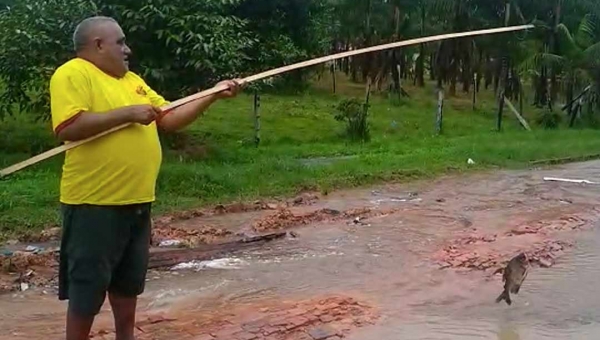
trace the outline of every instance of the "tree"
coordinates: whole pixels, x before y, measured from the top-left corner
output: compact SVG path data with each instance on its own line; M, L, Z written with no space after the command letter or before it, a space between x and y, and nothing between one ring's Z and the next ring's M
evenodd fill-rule
M55 68L73 56L71 36L76 24L85 17L100 14L113 17L118 20L126 34L128 42L133 51L131 67L169 99L176 99L213 85L224 78L240 77L324 53L329 48L330 40L329 25L331 8L326 0L296 0L283 2L272 0L203 0L30 0L6 1L0 7L0 23L7 33L0 36L0 76L6 89L1 95L0 113L7 113L13 105L20 105L20 109L39 113L48 111L47 83ZM46 112L39 117L48 117ZM303 81L298 77L291 80Z
M77 22L88 16L98 14L98 9L92 1L84 0L56 0L48 1L26 0L18 0L12 5L0 11L0 27L3 27L3 33L0 37L0 75L4 80L6 89L0 96L0 116L10 113L10 109L13 104L18 104L22 110L29 110L37 112L48 111L47 81L57 65L69 59L72 55L72 44L71 35ZM46 114L39 117L47 117Z

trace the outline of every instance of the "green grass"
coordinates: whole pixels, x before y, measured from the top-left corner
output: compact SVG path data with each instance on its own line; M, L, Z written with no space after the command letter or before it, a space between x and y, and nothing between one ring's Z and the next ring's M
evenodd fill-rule
M302 95L262 95L261 100L261 144L258 148L253 145L252 95L244 94L234 100L217 103L199 120L184 132L191 138L185 144L185 150L167 150L158 183L158 198L155 210L157 214L219 202L254 199L259 197L289 195L306 188L325 190L364 185L384 181L407 181L414 178L431 177L449 172L480 170L494 167L519 168L532 160L590 154L600 151L599 131L588 129L571 129L545 130L534 126L534 109L526 105L526 117L535 131L529 132L522 129L510 111L505 110L503 132L495 132L495 105L492 91L480 94L477 110L472 111L470 95L460 95L456 98L447 98L444 114L444 133L440 136L433 135L437 101L432 85L425 89L407 88L412 98L400 101L382 94L372 94L370 115L372 141L364 144L352 144L343 139L344 126L333 119L332 112L338 101L350 95L364 96L364 86L340 82L338 88L343 94L332 95L326 82L320 83ZM58 188L62 154L0 180L0 232L6 237L59 223ZM4 131L4 153L0 155L0 166L6 166L28 158L30 154L18 153L11 149L10 131ZM303 158L354 156L331 163L304 165ZM468 157L476 161L476 166L467 166ZM47 148L53 147L51 138Z

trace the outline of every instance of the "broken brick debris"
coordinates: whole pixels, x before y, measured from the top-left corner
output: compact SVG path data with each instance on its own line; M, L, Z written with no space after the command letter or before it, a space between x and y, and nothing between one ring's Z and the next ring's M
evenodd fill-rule
M16 251L9 255L0 255L0 292L13 291L18 291L23 289L23 287L38 286L48 287L53 286L57 278L56 274L58 266L58 252L54 251L46 251L37 253Z
M570 215L560 217L556 220L546 221L547 220L538 221L522 224L512 229L506 233L507 236L511 236L529 234L548 234L552 232L575 230L579 230L588 225L590 225L590 220L579 216Z
M437 252L434 256L441 268L461 268L473 270L481 270L485 271L494 269L503 268L516 253L525 252L532 262L544 267L549 267L553 265L557 257L567 248L572 246L571 242L556 240L548 240L536 243L527 248L520 249L509 252L493 251L479 251L453 244L445 247L441 251Z
M152 230L152 246L158 246L161 242L171 240L181 240L180 246L191 248L201 244L211 244L227 236L232 235L232 232L225 229L206 226L202 228L196 229L173 227L169 227L155 226Z
M598 215L598 211L594 209L591 213L561 216L555 219L534 221L524 223L512 228L507 232L503 234L478 235L475 233L455 238L433 255L434 260L443 268L449 268L487 271L496 269L495 273L501 270L516 253L525 252L532 262L542 267L550 267L555 264L555 259L566 249L574 245L570 242L550 238L553 234L567 231L580 230L588 226L592 226L595 219ZM485 244L493 244L498 241L511 242L511 238L526 237L536 235L543 238L543 241L531 242L529 246L522 246L509 252L496 249L492 247L476 247Z
M229 308L227 313L202 314L187 312L172 318L162 317L150 317L137 323L144 330L137 335L138 340L146 340L155 339L159 336L188 340L341 340L354 329L372 324L376 321L377 317L372 308L349 297L338 296L302 301L297 303L283 302L268 307L254 306L242 306ZM92 338L98 339L102 335L107 335L106 329L94 333ZM320 317L325 315L331 316L324 321ZM156 323L149 320L160 320Z
M275 230L286 229L318 222L331 221L336 221L359 218L363 219L371 217L381 216L393 213L399 210L398 208L385 210L366 208L351 209L344 212L328 208L324 208L312 212L301 214L294 214L290 209L281 209L274 213L253 223L252 228L256 231L260 232L270 230Z

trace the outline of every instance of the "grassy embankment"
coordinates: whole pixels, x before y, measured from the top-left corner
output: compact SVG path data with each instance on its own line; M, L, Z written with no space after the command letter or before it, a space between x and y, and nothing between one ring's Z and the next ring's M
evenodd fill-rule
M212 203L294 193L302 188L328 190L378 182L439 175L446 172L489 168L494 166L515 168L526 165L531 160L590 154L600 151L599 131L584 129L547 131L535 126L532 106L526 105L525 115L535 131L529 132L523 130L512 113L506 107L503 133L495 132L495 105L491 90L481 94L476 112L471 109L471 96L462 94L445 102L443 136L434 136L434 120L437 102L432 85L424 89L406 88L413 98L399 102L382 95L372 94L370 112L372 140L363 145L347 143L341 136L344 126L332 118L333 107L340 99L349 95L364 96L364 86L344 83L338 85L338 95L333 95L328 84L319 84L302 96L262 95L262 142L259 148L253 147L252 95L244 94L235 100L217 103L206 115L186 131L194 138L187 143L185 152L169 150L165 157L158 185L157 214ZM0 181L0 232L4 238L16 233L34 231L59 222L57 202L61 155L14 174ZM5 121L0 123L0 166L6 166L30 157L25 151L37 153L54 146L47 126L18 121ZM353 155L332 162L305 164L302 159ZM472 158L477 165L467 166L467 158Z

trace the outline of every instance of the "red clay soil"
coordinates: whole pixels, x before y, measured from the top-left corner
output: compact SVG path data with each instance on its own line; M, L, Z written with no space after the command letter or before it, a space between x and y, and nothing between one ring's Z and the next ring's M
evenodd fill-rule
M224 238L224 237L232 235L232 232L225 229L206 226L196 229L190 229L174 227L155 225L152 231L152 246L159 246L163 241L172 240L181 240L182 242L181 246L191 248L203 244L211 244L216 243Z
M549 220L535 221L519 225L507 232L506 236L511 236L529 234L542 234L546 235L553 232L560 232L574 230L579 230L585 226L590 224L590 220L581 217L577 215L569 215L565 216L562 216L555 220L547 221Z
M249 203L241 202L236 202L229 204L219 204L209 208L196 209L192 209L164 215L156 217L152 220L155 227L167 227L176 222L202 217L246 212L281 209L291 207L312 205L321 198L317 193L307 192L299 195L291 199L276 201L262 201L260 200ZM60 240L61 230L60 226L53 225L48 228L40 232L32 233L24 233L17 238L19 242L24 243L58 241ZM162 234L158 233L155 237L160 238ZM172 232L177 233L177 231Z
M35 243L42 242L58 241L60 238L62 230L59 226L52 225L52 226L40 232L31 233L33 232L27 232L22 234L18 236L18 241L22 243Z
M555 240L548 240L541 243L536 243L528 248L511 252L499 252L491 250L477 250L461 248L454 245L447 246L441 251L434 255L442 268L465 268L486 271L490 269L496 270L504 267L513 256L522 251L526 253L531 261L545 267L549 267L553 265L556 258L562 254L564 250L572 246L570 242Z
M252 227L254 231L261 232L272 230L286 229L291 227L310 224L311 223L323 221L339 214L340 212L328 209L324 209L306 214L297 215L293 213L288 209L282 209L273 214L259 220L253 223Z
M252 227L254 231L260 232L284 229L321 222L330 221L336 221L352 219L362 219L395 213L399 209L389 209L385 210L365 208L359 208L357 209L351 209L343 212L331 209L322 209L304 214L294 214L288 209L282 209L273 214L259 220L253 223Z
M338 340L344 338L354 329L374 324L378 316L372 307L349 297L339 296L327 297L298 302L290 301L286 302L276 301L254 305L237 306L232 308L222 308L218 310L227 310L227 313L213 311L202 313L197 311L177 312L167 316L161 315L156 315L143 318L137 324L137 339L142 340L159 339L204 340ZM101 329L92 334L91 339L114 339L112 332Z
M559 234L569 231L581 229L586 226L591 226L591 222L597 219L598 211L594 210L586 214L568 215L549 220L536 221L520 224L503 233L489 234L479 234L475 231L471 234L458 237L453 239L440 250L433 254L433 259L443 268L450 268L472 270L481 270L496 273L505 266L512 257L521 252L525 252L533 263L543 267L551 267L555 262L556 258L562 254L565 250L573 246L572 242L558 239Z
M374 210L367 208L353 209L343 212L331 209L322 209L302 214L294 214L290 209L280 206L274 207L277 211L252 223L252 230L255 232L265 232L303 226L314 223L328 221L335 221L359 218L366 218L375 216L379 216L393 212L393 210ZM212 244L227 241L233 236L232 232L225 229L208 226L192 229L175 227L170 225L177 219L174 216L158 218L154 223L152 245L157 247L162 241L171 240L182 240L182 247L192 247L201 244ZM247 206L244 208L237 208L233 209L236 212L249 211ZM294 202L301 205L309 199L297 199ZM225 208L223 212L218 214L232 213L232 209Z
M0 255L0 292L20 290L22 283L33 286L48 287L55 281L58 270L57 252L48 252L36 254L24 252L16 252L11 256Z
M194 209L166 215L156 218L154 222L157 225L168 225L175 222L201 217L229 214L268 210L274 210L296 206L311 205L319 200L319 195L312 193L304 193L292 199L284 201L276 201L268 202L259 200L251 203L236 202L226 205L220 204L211 208L203 209Z

